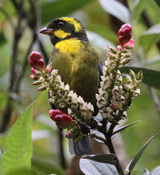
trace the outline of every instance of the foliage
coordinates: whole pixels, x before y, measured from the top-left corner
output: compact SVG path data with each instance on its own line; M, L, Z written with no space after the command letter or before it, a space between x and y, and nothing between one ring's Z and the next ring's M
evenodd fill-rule
M53 47L49 43L37 34L41 24L45 25L54 18L61 16L71 16L78 17L85 25L86 29L91 30L88 33L91 42L97 50L103 62L104 52L106 52L106 44L111 43L116 46L119 39L116 39L117 34L110 24L110 14L114 15L122 21L130 23L133 28L133 38L135 42L135 46L133 53L132 60L128 66L121 69L121 72L126 74L130 68L136 73L142 70L144 77L143 81L144 84L140 86L141 90L141 96L132 103L132 108L128 110L128 118L126 126L130 123L140 120L142 121L138 124L123 131L122 134L124 141L127 154L131 160L142 145L142 140L148 140L149 136L153 135L159 131L159 121L158 114L160 117L159 96L159 90L160 86L159 77L159 67L160 61L159 48L159 17L160 13L158 0L143 0L139 1L133 0L128 0L128 8L121 4L114 1L110 1L106 4L106 0L78 1L49 1L43 0L39 1L29 0L25 1L11 0L1 0L0 5L0 46L1 50L0 54L1 58L0 63L1 67L0 72L0 100L1 126L0 145L7 145L4 143L15 139L3 132L8 130L22 112L33 100L37 99L37 103L34 105L33 114L34 119L32 126L33 131L36 131L33 140L33 153L31 169L18 169L9 174L34 174L42 172L45 174L63 174L63 171L59 165L59 159L57 151L53 151L53 146L56 142L56 136L52 143L51 138L56 135L56 130L48 117L49 104L47 104L47 92L38 93L35 88L30 85L32 81L28 78L30 74L28 59L31 50L37 50L41 52L46 63ZM152 142L141 159L136 166L135 169L139 170L148 167L144 171L143 175L148 175L149 171L147 169L151 170L158 165L160 160L158 153L160 143L158 135ZM20 142L22 136L15 133L18 140L16 143L23 152ZM26 166L29 167L29 158L31 155L31 150L28 146L28 156ZM14 131L14 126L21 127L18 119L9 132ZM85 159L92 167L96 164L93 160ZM159 166L150 174L157 175L159 171ZM4 165L2 156L0 156L0 162ZM100 35L95 35L90 32L95 32ZM31 115L28 115L28 120L31 120ZM29 137L29 127L26 135ZM136 171L132 171L132 174L136 174ZM85 164L84 159L80 160ZM19 151L14 148L14 152Z

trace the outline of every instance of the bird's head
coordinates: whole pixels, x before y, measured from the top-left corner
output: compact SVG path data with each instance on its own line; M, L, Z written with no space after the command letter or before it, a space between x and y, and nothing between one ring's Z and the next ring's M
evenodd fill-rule
M40 33L49 35L52 43L54 45L60 41L63 40L67 39L74 38L88 42L88 39L84 28L81 23L81 22L74 18L64 17L60 17L62 18L57 18L52 21L44 28L40 30Z

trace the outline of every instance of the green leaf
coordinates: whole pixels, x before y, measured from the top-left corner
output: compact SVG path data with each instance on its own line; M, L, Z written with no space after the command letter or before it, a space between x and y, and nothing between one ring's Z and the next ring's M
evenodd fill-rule
M0 147L3 146L7 135L6 133L2 133L4 134L0 134Z
M138 3L136 7L133 12L133 19L137 21L138 21L138 20L146 6L148 2L148 0L141 0L139 1L135 1L135 3L139 2Z
M95 155L83 156L82 159L87 159L102 163L108 163L113 164L114 158L117 157L113 154L102 154L100 155Z
M159 175L160 173L160 166L158 166L152 173L151 175Z
M141 121L137 121L132 123L122 127L115 130L112 135L114 135L119 132L120 132L129 127Z
M44 173L40 174L42 173L36 172L36 171L31 169L31 170L23 168L19 169L17 169L12 171L12 172L7 173L6 175L46 175Z
M145 167L143 175L150 175L150 173Z
M2 174L8 173L13 170L21 167L30 168L31 164L32 150L32 140L31 136L32 130L32 110L33 102L23 113L17 120L9 131L4 144L2 160L2 164L1 171L2 169Z
M127 167L127 169L126 167L127 171L131 172L134 168L142 155L144 151L152 139L156 136L157 136L157 134L153 136L144 144L144 145L135 156L131 161Z
M120 20L125 23L128 23L130 20L130 13L127 7L124 6L124 5L117 1L111 0L99 0L100 4L105 11L110 14L114 16Z
M113 165L105 163L100 163L92 160L81 158L80 161L80 168L83 173L89 175L119 175L119 173L117 171L116 167Z
M155 42L156 44L159 39L160 33L160 24L156 24L158 25L155 25L151 27L145 32L141 35L140 40L140 42L143 46L146 53Z
M146 68L140 67L131 67L127 66L122 68L119 70L123 73L127 73L127 75L130 69L134 71L135 73L139 73L137 72L142 71L143 73L143 77L144 77L142 81L144 83L148 85L157 89L160 89L160 71L158 71Z
M41 9L42 7L42 24L45 24L51 21L56 18L64 16L66 16L72 13L78 9L81 8L89 2L92 0L75 0L77 1L73 0L58 0L60 1L48 2L50 1L43 3Z
M34 156L32 159L32 168L33 168L39 172L42 172L46 174L50 174L54 172L55 174L59 175L63 175L64 173L64 171L60 165L45 159L39 156Z
M155 0L155 1L160 8L160 1L159 0Z

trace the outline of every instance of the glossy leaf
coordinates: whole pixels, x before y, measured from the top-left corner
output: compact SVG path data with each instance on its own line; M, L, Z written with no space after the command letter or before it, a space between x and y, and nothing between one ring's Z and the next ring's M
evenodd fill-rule
M67 0L63 1L51 1L45 2L42 6L42 24L44 24L48 23L54 19L59 17L66 16L67 16L75 11L80 8L87 4L87 3L92 0Z
M141 121L137 121L132 123L122 127L115 130L112 135L114 135L119 132L120 132L129 127Z
M131 161L127 167L126 170L130 172L133 170L139 160L143 153L146 148L152 139L156 136L157 136L157 134L153 136L144 144L144 145L135 156Z
M158 71L146 68L140 67L131 67L127 66L125 67L124 67L120 69L122 73L126 73L128 74L130 69L134 71L135 73L139 73L137 72L142 71L143 73L143 77L144 77L142 81L144 83L148 85L157 89L160 89L160 71Z
M110 14L114 16L120 20L125 23L129 23L130 19L130 13L127 7L126 7L121 3L117 1L113 0L99 0L100 4L105 11Z
M159 175L160 173L160 166L159 166L150 174L153 175Z
M32 130L32 108L33 104L31 104L23 113L17 120L9 131L5 141L3 150L4 150L2 158L2 174L8 173L9 172L15 169L23 167L28 168L30 168L31 163L32 151L32 140L31 136Z
M143 175L150 175L150 172L145 168Z
M145 51L147 52L153 44L157 42L159 40L160 32L160 24L156 24L158 25L155 25L151 27L145 32L144 32L140 38L140 42L143 46Z
M113 154L103 154L101 155L95 155L83 156L82 159L87 159L102 163L108 163L113 164L114 158L117 157Z
M100 163L92 160L81 158L80 161L80 168L83 173L89 175L118 175L119 173L117 171L116 167L113 165L105 163Z

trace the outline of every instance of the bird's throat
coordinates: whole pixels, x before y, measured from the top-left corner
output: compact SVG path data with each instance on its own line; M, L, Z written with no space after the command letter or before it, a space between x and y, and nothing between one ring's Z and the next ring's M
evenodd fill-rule
M59 42L55 45L55 49L57 49L62 53L72 54L74 55L78 53L80 49L84 47L81 41L73 38L68 39L64 40L63 40Z

